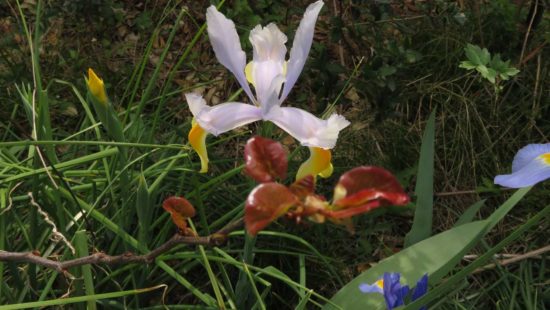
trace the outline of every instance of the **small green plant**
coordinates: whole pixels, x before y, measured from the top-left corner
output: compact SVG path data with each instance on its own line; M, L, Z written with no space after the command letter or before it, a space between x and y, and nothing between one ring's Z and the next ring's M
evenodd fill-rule
M467 70L475 70L481 74L481 76L494 85L497 92L503 89L499 84L501 80L506 80L516 75L521 71L510 65L510 60L504 61L501 58L500 54L496 54L491 57L491 53L486 48L482 48L476 45L468 44L464 49L466 54L467 60L460 62L462 63L458 66Z

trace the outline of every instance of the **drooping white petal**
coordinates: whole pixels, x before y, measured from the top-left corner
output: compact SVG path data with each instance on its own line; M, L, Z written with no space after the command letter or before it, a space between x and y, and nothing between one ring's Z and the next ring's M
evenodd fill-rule
M300 23L295 35L287 67L286 82L285 82L281 98L281 103L285 99L296 82L303 68L311 47L316 21L323 4L322 0L321 0L309 5L304 14L304 16Z
M190 93L185 95L191 111L194 116L195 120L203 129L216 136L220 134L256 121L261 120L261 112L260 108L252 105L238 102L230 102L221 104L214 106L208 106L202 96Z
M550 153L550 142L545 144L530 144L524 147L518 151L514 158L512 165L512 172L518 171L525 166L535 158L542 154L546 153Z
M504 175L499 175L495 177L494 182L496 184L512 188L520 188L534 185L540 182L550 178L550 153L546 153L546 156L542 154L532 159L526 163L518 170L513 171L512 174Z
M253 103L255 100L245 76L246 55L242 49L237 31L233 22L217 10L215 6L210 6L207 10L206 14L208 35L218 61L234 74L239 83Z
M275 104L262 119L271 121L295 138L303 145L328 149L332 149L335 145L339 132L350 124L343 116L336 114L331 115L327 120L320 119L308 112L297 108L287 107L281 107Z

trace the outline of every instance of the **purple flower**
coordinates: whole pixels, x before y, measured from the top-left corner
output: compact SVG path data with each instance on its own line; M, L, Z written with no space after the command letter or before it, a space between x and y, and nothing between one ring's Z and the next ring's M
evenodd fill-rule
M413 291L411 299L414 301L426 294L428 287L428 275L426 274L420 278L416 285L416 286ZM426 310L427 308L428 307L424 306L419 309L421 310Z
M512 188L519 188L531 186L550 178L550 143L545 144L529 144L518 151L514 158L512 165L512 173L507 175L497 175L493 183Z
M400 273L384 273L383 277L372 284L361 283L359 287L360 291L364 293L378 293L383 295L386 303L387 309L390 310L405 304L405 300L410 291L409 286L400 284ZM426 273L417 283L416 287L414 289L411 297L413 301L424 295L427 291L428 277ZM426 309L425 306L420 309Z

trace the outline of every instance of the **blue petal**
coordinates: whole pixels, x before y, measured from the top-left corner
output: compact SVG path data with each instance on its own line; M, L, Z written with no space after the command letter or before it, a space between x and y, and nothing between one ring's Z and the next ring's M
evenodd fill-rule
M513 173L523 168L530 162L539 156L546 153L550 153L550 142L545 144L530 144L522 148L518 152L515 156L512 165L512 171Z
M359 290L364 293L376 293L383 294L383 289L381 288L375 283L371 285L364 283L363 283L359 285Z
M494 182L496 184L512 188L520 188L534 185L549 178L550 178L550 165L545 160L540 157L536 157L526 164L523 165L521 169L515 171L511 174L505 175L499 175L495 177Z
M392 310L395 306L396 307L400 306L404 304L404 297L402 293L403 288L400 283L400 273L385 273L383 277L384 281L384 296L388 310ZM408 286L406 289L408 293Z
M414 301L422 296L426 294L428 287L428 276L426 273L417 283L412 295L412 301ZM426 306L422 306L419 310L426 310L427 308Z

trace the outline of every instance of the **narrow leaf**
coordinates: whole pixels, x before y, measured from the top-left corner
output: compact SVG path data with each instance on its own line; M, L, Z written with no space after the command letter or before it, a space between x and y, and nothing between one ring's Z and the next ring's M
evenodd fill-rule
M87 264L80 267L84 283L84 289L87 296L95 295L93 279L91 264ZM81 230L76 232L75 237L75 244L78 257L85 257L89 255L88 246L88 239L85 231ZM86 309L93 310L97 309L95 300L88 300Z
M415 191L416 197L416 208L413 223L411 230L407 235L405 241L405 248L431 236L432 231L433 201L433 186L434 164L434 151L435 129L435 119L436 111L434 110L429 117L422 140Z
M468 208L460 217L453 226L456 227L464 224L469 223L472 221L479 210L484 204L486 200L484 199L475 203Z

